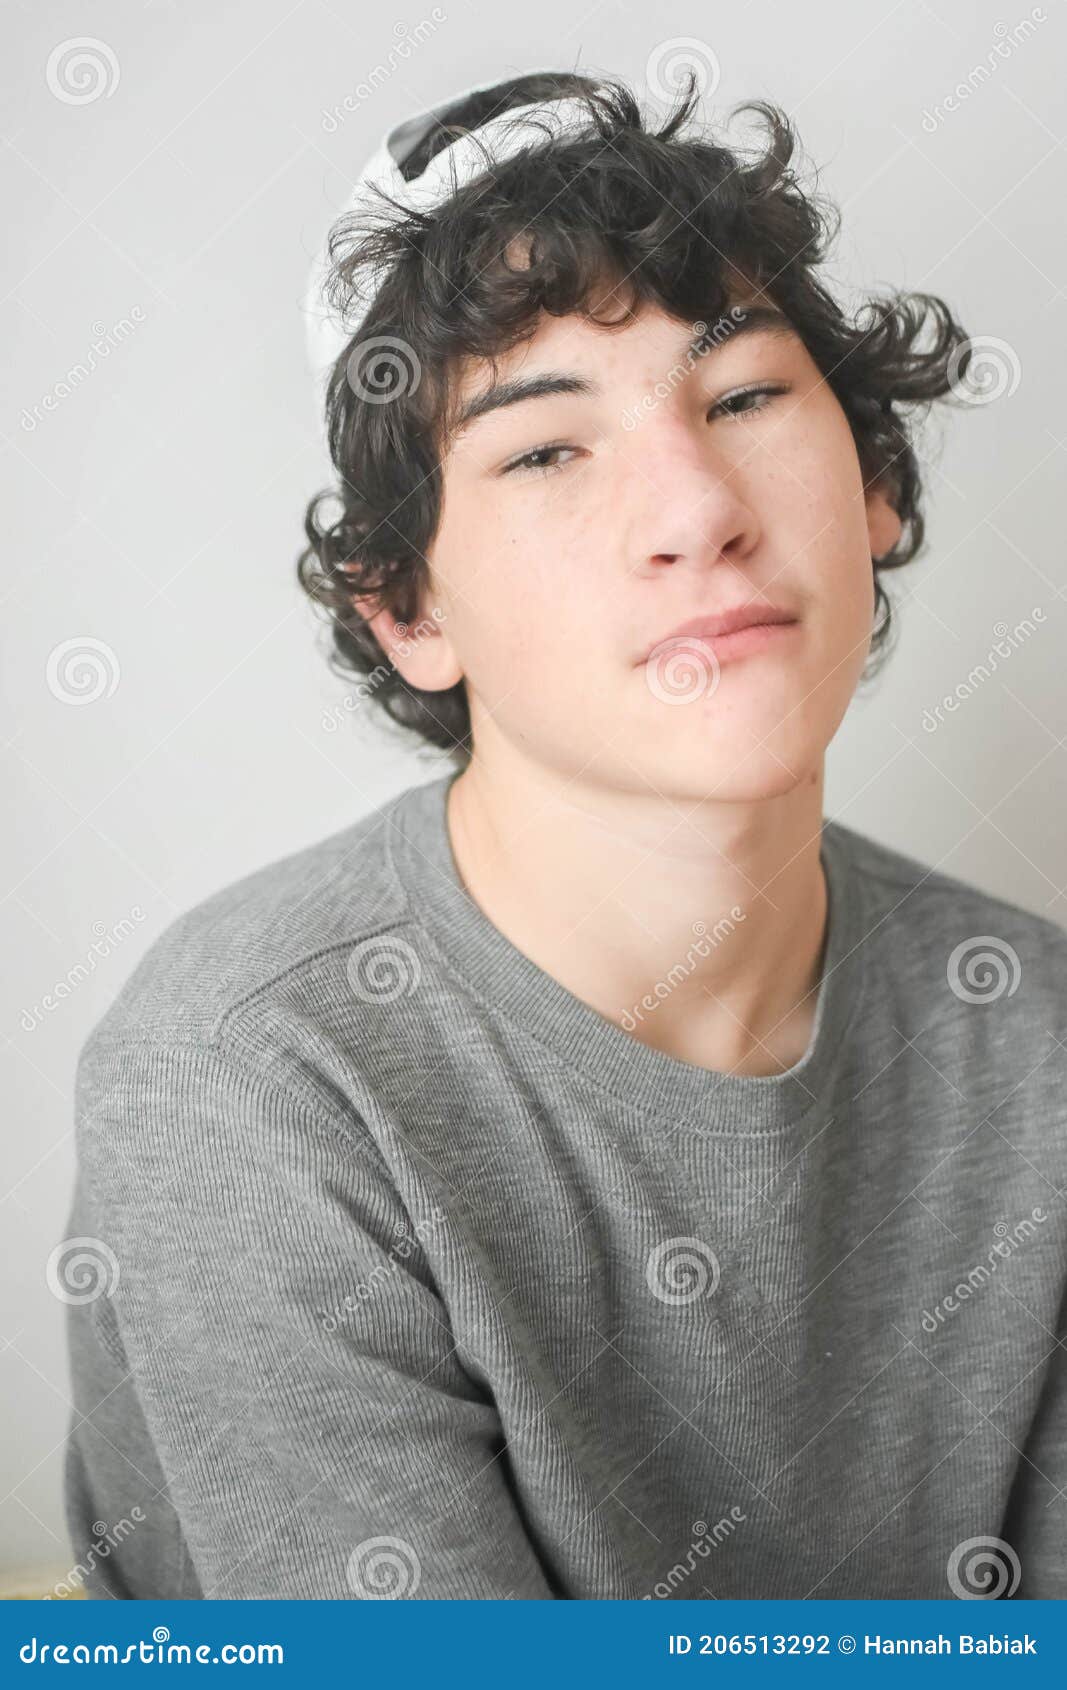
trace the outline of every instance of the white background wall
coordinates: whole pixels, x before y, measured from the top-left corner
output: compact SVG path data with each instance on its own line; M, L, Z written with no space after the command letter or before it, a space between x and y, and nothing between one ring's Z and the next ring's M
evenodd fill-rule
M325 638L293 576L305 501L326 476L299 314L308 263L365 157L388 126L467 85L547 65L624 74L646 98L646 65L664 42L693 37L722 70L705 110L713 120L741 98L765 95L785 107L845 222L829 277L843 295L901 285L943 294L971 334L1001 340L1014 392L950 413L930 434L928 551L895 584L902 641L882 680L855 703L830 753L827 812L980 886L1065 923L1066 570L1060 529L1067 449L1063 404L1066 157L1060 135L1067 18L1050 0L1033 11L994 0L816 0L815 5L561 4L503 9L487 0L446 0L401 11L311 0L171 5L8 5L3 77L3 472L5 487L4 770L10 802L3 874L5 1128L0 1192L5 1271L0 1282L0 1565L68 1564L59 1490L68 1398L61 1307L45 1285L45 1259L62 1236L72 1179L71 1086L78 1047L145 949L175 915L228 881L342 826L443 765L398 748L358 714L331 735L322 720L346 689L325 665ZM104 641L117 662L118 685L87 706L62 701L48 679L65 641ZM1040 607L1046 621L932 733L923 714L963 682L998 636ZM83 36L98 39L96 98L74 100L52 51ZM94 340L108 349L95 372L64 395L68 372L89 359ZM91 946L125 922L128 934L95 963ZM322 117L347 99L357 107L331 128Z

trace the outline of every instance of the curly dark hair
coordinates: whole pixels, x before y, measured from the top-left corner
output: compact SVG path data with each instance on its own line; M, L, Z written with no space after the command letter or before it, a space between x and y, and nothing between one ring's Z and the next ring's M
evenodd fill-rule
M540 312L581 315L605 328L623 326L646 300L680 321L719 320L729 303L731 271L742 274L792 322L849 420L865 485L882 484L903 524L899 543L873 562L876 600L868 670L890 635L891 607L879 577L916 557L924 538L919 465L909 411L953 391L970 355L964 332L938 296L914 292L864 300L851 322L814 272L838 234L840 215L821 195L802 191L790 166L798 141L786 114L766 101L746 101L732 111L755 113L769 129L765 152L752 158L685 129L699 94L693 78L662 129L647 129L632 90L619 79L562 72L524 75L446 106L399 167L410 181L457 135L521 104L568 95L584 101L593 129L586 138L559 138L493 166L430 213L410 213L382 193L380 211L343 216L329 233L327 298L336 312L360 297L368 270L384 279L373 304L331 372L326 394L327 435L339 486L316 494L307 507L297 577L332 625L331 664L338 672L372 678L363 689L395 723L464 766L471 756L471 724L465 681L439 691L410 687L386 655L354 599L387 608L399 623L412 623L440 513L443 459L454 413L456 369L469 357L486 360L495 377L498 356L534 334ZM372 391L374 372L351 379L360 343L386 336L414 355L417 382L385 358L386 377L398 383L387 404ZM622 321L601 319L591 303L607 279L629 293ZM522 267L509 264L513 240L522 245Z

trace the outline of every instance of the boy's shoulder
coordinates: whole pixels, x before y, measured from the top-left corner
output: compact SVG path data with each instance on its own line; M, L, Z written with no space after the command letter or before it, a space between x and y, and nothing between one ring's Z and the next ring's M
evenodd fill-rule
M346 965L354 947L409 923L414 913L391 858L390 830L397 815L418 827L435 808L419 800L430 792L419 786L407 788L354 823L230 882L179 915L156 937L90 1035L90 1040L126 1043L212 1043L230 1018L283 999L290 1010L321 987L331 968ZM975 969L997 971L1009 986L1027 969L1031 988L1041 982L1061 999L1067 970L1067 933L1058 923L941 870L834 819L825 821L825 838L845 855L862 899L863 943L873 940L904 970L926 975L935 962L942 977L954 967L965 987Z
M408 788L346 827L270 862L215 891L178 915L153 940L86 1042L197 1043L213 1042L230 1017L271 999L275 987L288 997L299 996L301 977L318 962L408 920L410 913L404 889L391 867L389 829L397 808L409 804L417 788Z
M943 973L958 983L962 995L1013 995L1024 971L1030 972L1030 985L1041 983L1062 996L1067 977L1067 931L1060 923L876 839L837 820L827 820L825 832L845 852L861 891L865 935L884 940L889 951L918 971L931 956L940 958Z

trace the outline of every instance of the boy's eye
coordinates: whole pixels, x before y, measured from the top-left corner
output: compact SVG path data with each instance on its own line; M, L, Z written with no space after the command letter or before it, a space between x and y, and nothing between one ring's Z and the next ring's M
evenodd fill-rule
M563 464L546 464L538 461L566 451L574 451L578 449L561 444L559 445L545 445L532 450L508 464L501 473L508 474L515 470L527 470L535 474L550 474L563 467Z
M741 421L766 409L765 404L755 404L750 402L788 392L787 387L780 384L763 384L734 392L725 396L709 408L709 416L713 416L717 413L724 414Z
M722 398L709 408L709 418L719 413L743 422L767 407L757 402L787 392L788 386L781 384L769 383L738 390ZM518 470L536 475L550 475L565 467L563 463L543 461L558 458L559 454L567 452L575 453L580 449L564 444L546 444L520 456L505 466L501 473L506 475Z

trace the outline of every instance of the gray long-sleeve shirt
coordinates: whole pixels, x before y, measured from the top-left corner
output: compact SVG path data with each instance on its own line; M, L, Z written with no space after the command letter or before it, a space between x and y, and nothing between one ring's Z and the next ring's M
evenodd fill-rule
M444 826L448 775L403 793L351 827L230 885L178 919L155 942L82 1050L76 1086L78 1177L58 1278L66 1283L74 1402L66 1468L68 1524L89 1593L114 1597L492 1598L940 1597L975 1588L1023 1597L1067 1597L1067 1008L1067 937L1059 927L829 821L822 832L831 919L814 1029L804 1061L780 1076L723 1075L671 1057L600 1016L516 949L463 891ZM721 911L699 910L693 934L715 931ZM661 982L639 1012L655 1015Z

